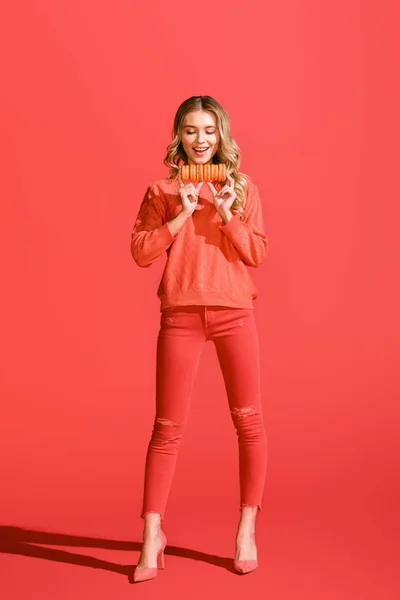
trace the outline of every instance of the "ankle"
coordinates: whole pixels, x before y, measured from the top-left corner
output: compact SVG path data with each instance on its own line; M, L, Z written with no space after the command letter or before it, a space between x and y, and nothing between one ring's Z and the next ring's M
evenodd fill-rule
M144 517L144 524L143 537L147 538L151 538L159 536L161 532L161 519L159 514L155 513L150 513Z
M253 520L244 520L242 519L239 523L237 531L237 537L246 536L252 535L253 537L255 534L255 521Z
M257 507L244 507L241 509L241 513L238 527L238 531L243 531L253 533L255 533L255 526L257 514Z
M255 519L251 519L241 518L238 524L238 530L244 530L248 531L250 530L255 531L256 523Z
M236 539L240 541L240 540L244 538L255 537L255 529L253 528L247 528L241 527L243 528L239 528L237 532Z

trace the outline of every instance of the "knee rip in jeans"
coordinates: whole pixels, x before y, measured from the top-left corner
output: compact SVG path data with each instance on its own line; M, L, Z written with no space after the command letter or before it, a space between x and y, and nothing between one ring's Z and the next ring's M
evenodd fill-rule
M253 405L249 407L237 408L232 408L231 410L232 414L240 417L243 416L248 416L256 414L256 409Z
M178 427L181 425L178 423L176 423L164 418L156 418L156 423L172 427ZM173 437L172 437L162 441L161 443L166 444L178 440L182 436L178 435Z

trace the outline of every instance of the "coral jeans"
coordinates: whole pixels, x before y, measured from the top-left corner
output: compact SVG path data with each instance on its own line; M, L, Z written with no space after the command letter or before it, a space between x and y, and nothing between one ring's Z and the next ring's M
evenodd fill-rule
M163 519L174 474L179 446L187 422L192 390L203 346L209 339L215 344L218 358L224 378L231 416L238 437L240 489L240 509L246 506L261 508L267 463L267 443L262 414L260 388L259 340L253 310L214 306L184 306L162 310L157 346L156 395L156 412L153 429L147 452L145 474L142 517L149 513L159 513Z

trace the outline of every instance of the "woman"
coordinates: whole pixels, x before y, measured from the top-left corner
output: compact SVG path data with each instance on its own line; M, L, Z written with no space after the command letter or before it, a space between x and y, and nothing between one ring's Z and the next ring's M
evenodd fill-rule
M147 453L142 516L144 520L143 544L140 559L133 576L136 582L156 577L159 555L162 560L166 539L161 527L174 472L179 444L185 428L194 380L202 348L207 340L214 341L224 378L232 419L238 435L240 483L240 518L236 538L235 569L241 573L253 571L257 566L255 535L256 513L260 510L267 464L267 447L260 400L259 348L253 306L257 291L246 267L258 267L267 254L268 240L264 231L261 204L257 187L248 176L239 172L240 151L230 132L229 118L223 107L211 96L194 96L181 103L174 120L173 136L163 163L171 169L168 179L161 179L148 186L132 232L131 253L138 266L147 267L166 251L168 256L158 293L161 303L161 320L157 346L156 411L153 430ZM224 163L227 169L226 184L182 182L179 167L182 162L190 165Z

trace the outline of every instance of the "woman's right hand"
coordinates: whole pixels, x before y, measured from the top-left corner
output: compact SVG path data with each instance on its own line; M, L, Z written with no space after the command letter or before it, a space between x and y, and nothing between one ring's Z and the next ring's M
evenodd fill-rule
M182 211L185 215L189 216L197 209L198 203L198 195L203 182L199 182L196 186L191 182L184 184L181 178L181 171L179 170L178 178L179 184L179 189L178 191L180 198L182 206Z

